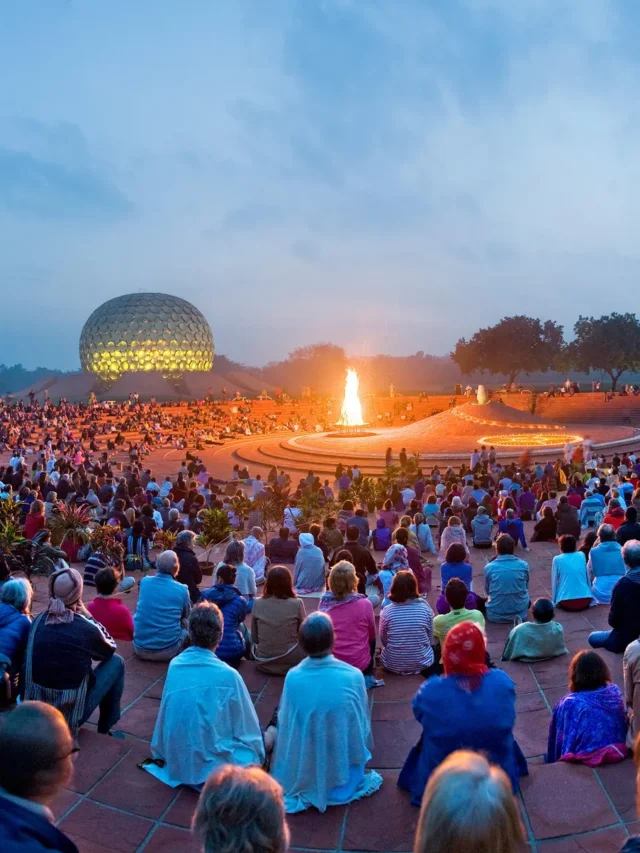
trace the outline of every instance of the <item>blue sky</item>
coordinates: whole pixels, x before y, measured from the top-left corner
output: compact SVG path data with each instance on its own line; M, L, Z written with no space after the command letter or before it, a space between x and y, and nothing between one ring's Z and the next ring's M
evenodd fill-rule
M217 350L246 363L263 364L307 343L330 339L353 354L447 352L458 339L506 314L526 313L572 325L578 315L633 310L639 272L640 82L640 10L632 0L111 0L24 0L0 4L0 284L4 317L0 362L75 368L81 324L105 299L139 289L177 294L197 305L211 323Z

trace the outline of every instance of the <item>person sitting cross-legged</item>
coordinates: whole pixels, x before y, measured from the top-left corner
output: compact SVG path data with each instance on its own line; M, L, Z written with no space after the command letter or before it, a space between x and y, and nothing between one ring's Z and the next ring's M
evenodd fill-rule
M413 714L422 727L421 739L410 751L399 777L397 786L410 792L412 804L419 806L426 786L433 772L450 753L462 748L480 751L502 768L509 778L514 792L519 788L519 777L528 773L526 762L513 734L516 718L515 685L504 671L487 667L485 638L480 628L469 622L461 622L450 629L446 637L442 654L445 676L428 678L419 689L413 701Z
M170 662L151 744L152 761L144 762L144 769L166 784L175 787L182 784L197 787L205 783L209 774L221 765L229 763L245 766L264 763L265 747L259 722L246 686L238 672L222 661L215 653L223 636L223 615L215 604L203 602L196 605L189 615L188 626L190 646Z
M268 553L270 560L273 564L290 563L294 563L299 546L295 539L290 538L290 532L288 527L285 526L280 529L278 537L275 537L270 540L268 546Z
M258 669L269 674L284 675L304 658L298 640L299 629L306 615L304 603L296 594L293 588L291 572L286 566L272 566L267 576L262 597L256 599L251 618L251 633L253 655L258 664Z
M179 570L176 580L188 587L190 599L193 605L200 597L199 585L202 581L203 576L194 547L197 535L191 530L183 530L177 533L173 549L178 556Z
M119 597L114 594L118 587L118 577L115 570L111 567L107 567L98 571L94 579L97 595L86 607L96 621L103 625L109 633L116 640L133 641L134 625L131 613Z
M489 621L500 623L512 623L517 617L525 621L530 601L528 589L529 577L529 567L527 563L514 555L515 541L507 534L500 534L495 541L496 557L485 566L485 591L488 597L486 605L486 616Z
M581 611L589 608L593 602L587 571L587 566L584 553L577 550L577 540L572 534L564 534L559 539L559 545L561 553L553 558L551 572L553 605L567 611Z
M547 754L545 759L549 764L557 761L578 762L593 767L622 761L628 754L626 745L627 721L623 696L618 686L612 682L611 674L604 660L595 651L580 651L571 661L569 673L570 692L557 703L553 711L549 729Z
M193 833L203 843L203 850L212 853L287 853L289 846L289 832L286 820L281 786L259 767L246 768L227 764L212 773L207 780L200 796L193 821Z
M526 662L544 660L563 655L568 653L565 642L563 625L554 620L555 613L552 601L545 598L539 598L534 603L532 609L533 621L523 622L513 628L510 633L502 655L502 660L510 660Z
M615 653L623 653L629 644L640 636L640 542L633 540L626 543L622 550L623 559L627 570L625 576L620 578L613 588L608 619L611 630L592 632L587 639L592 648L602 648Z
M510 535L516 546L519 542L525 551L529 550L525 538L523 522L517 517L514 509L510 508L506 510L505 517L499 523L498 530L499 534L506 534Z
M65 787L69 786L73 773L73 755L76 751L72 735L62 713L50 705L37 701L26 701L11 711L0 716L0 840L0 850L4 853L78 853L78 848L54 823L53 807Z
M377 772L365 770L370 758L371 728L364 676L358 669L335 658L332 653L334 638L333 626L328 614L316 612L306 618L300 629L300 644L307 657L287 674L278 714L277 733L271 767L272 776L283 786L286 813L299 812L313 806L323 813L329 805L342 805L372 794L381 787L383 779Z
M30 583L24 578L13 578L0 586L0 656L3 655L9 660L8 673L11 684L11 691L13 702L17 697L24 655L26 648L31 625L31 607L33 595L33 589Z
M341 560L332 567L329 577L329 591L324 594L320 600L318 609L328 614L332 620L334 631L334 643L333 654L337 659L350 664L363 672L364 676L372 676L376 639L376 629L374 611L371 601L365 596L357 592L358 580L353 564L345 560Z
M484 634L485 628L485 618L479 609L469 608L469 591L467 586L460 578L452 577L447 583L444 592L445 599L449 608L448 612L439 614L435 617L433 625L434 643L439 644L442 650L447 633L460 622L473 622L478 625ZM457 546L449 546L452 548Z
M388 595L388 604L383 608L380 618L380 638L383 646L381 660L385 669L400 674L421 674L426 677L440 671L439 665L434 663L433 638L433 613L430 606L419 594L416 580L411 571L401 570L396 573L392 581Z
M587 565L588 574L591 584L591 591L594 599L600 604L610 604L613 589L618 581L625 573L625 566L622 554L622 546L617 540L616 531L611 525L603 524L598 528L596 544L589 550Z
M81 575L73 568L65 568L50 576L48 581L49 603L47 610L37 616L31 627L24 660L24 699L42 700L57 707L64 715L74 736L80 726L89 719L95 709L100 708L97 731L102 734L109 734L120 717L120 702L124 686L124 661L116 652L116 644L103 626L94 619L82 603L83 584ZM97 668L91 668L94 661L98 662Z
M176 580L179 569L178 555L173 551L167 549L157 557L157 574L145 577L140 582L138 603L134 616L134 652L138 658L148 660L169 661L183 650L187 638L186 623L191 606L188 587Z
M216 575L217 582L202 594L203 599L214 603L220 608L224 619L223 634L218 646L216 653L220 659L232 666L237 667L241 659L248 656L250 645L250 637L244 622L249 610L247 601L236 586L236 566L223 564L218 567Z
M294 569L294 587L298 595L317 595L324 592L326 586L325 563L325 558L321 549L315 545L314 538L311 533L300 533L299 538L300 547L296 555Z

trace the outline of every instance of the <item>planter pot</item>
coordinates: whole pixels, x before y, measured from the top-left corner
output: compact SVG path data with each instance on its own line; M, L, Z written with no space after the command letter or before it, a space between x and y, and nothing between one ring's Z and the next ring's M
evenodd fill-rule
M199 566L204 576L212 576L218 564L217 562L199 561Z
M67 537L62 543L60 547L67 555L67 560L69 564L77 562L78 558L78 552L80 547L80 543L77 543Z

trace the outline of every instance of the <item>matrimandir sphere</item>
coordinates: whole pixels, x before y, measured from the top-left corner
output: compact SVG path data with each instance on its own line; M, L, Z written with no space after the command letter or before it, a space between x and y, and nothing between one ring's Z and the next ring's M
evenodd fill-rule
M188 371L208 371L213 367L214 347L211 329L201 312L190 303L178 297L159 293L137 293L117 297L105 302L90 315L81 332L79 348L82 369L112 383L125 373L135 372L160 371L165 377L176 377Z

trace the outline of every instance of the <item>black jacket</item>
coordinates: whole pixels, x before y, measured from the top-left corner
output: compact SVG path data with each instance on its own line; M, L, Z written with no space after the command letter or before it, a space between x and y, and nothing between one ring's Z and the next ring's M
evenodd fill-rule
M180 567L176 580L189 588L189 593L192 604L196 602L200 599L200 593L199 584L201 583L203 575L196 555L192 549L183 546L177 545L173 549L178 557Z

